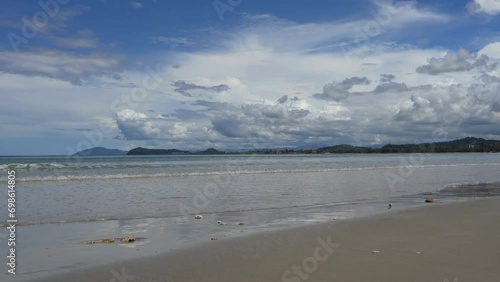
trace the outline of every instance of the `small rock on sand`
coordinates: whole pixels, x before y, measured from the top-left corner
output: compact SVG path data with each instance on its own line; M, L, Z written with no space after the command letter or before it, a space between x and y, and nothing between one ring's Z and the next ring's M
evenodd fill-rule
M129 236L122 238L120 241L123 243L131 243L136 241L136 238L131 236Z
M218 225L227 225L227 223L226 222L218 221L218 223L217 221Z
M203 219L203 216L202 215L196 215L193 217L197 220L199 220Z
M425 202L428 203L434 203L435 201L433 198L429 197L427 198L426 198Z
M245 223L244 222L241 222L237 225L243 226L241 225L245 225Z
M211 240L217 240L217 238L218 237L215 236L211 237Z

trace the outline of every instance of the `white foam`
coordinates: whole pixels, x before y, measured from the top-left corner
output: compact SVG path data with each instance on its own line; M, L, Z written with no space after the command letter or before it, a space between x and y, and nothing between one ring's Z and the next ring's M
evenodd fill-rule
M406 169L411 168L430 169L440 167L479 166L500 166L500 163L491 163L487 164L460 164L420 165L394 166L372 167L338 168L310 169L294 169L288 170L280 169L258 170L240 170L234 171L226 170L222 171L196 172L184 172L162 173L139 173L131 174L127 173L105 174L71 174L61 175L33 176L19 177L18 180L23 181L47 181L96 180L119 179L148 178L160 178L177 177L200 176L235 175L256 174L275 174L298 173L316 173L325 172L348 171L379 170Z

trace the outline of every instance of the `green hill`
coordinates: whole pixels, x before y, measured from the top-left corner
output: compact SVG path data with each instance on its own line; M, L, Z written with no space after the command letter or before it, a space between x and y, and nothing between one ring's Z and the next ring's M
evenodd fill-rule
M174 149L166 149L168 150L162 149L150 149L139 147L134 149L133 149L128 152L127 155L183 155L190 154L190 152L189 151L185 151Z

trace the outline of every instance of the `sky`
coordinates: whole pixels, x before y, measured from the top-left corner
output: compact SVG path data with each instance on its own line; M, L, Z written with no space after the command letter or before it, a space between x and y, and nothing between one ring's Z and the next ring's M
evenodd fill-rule
M341 144L369 146L449 140L470 136L500 140L500 0L403 1L379 0L290 0L286 1L252 0L103 0L99 1L57 0L2 0L0 4L0 155L65 155L93 147L103 147L127 150L137 147L196 150L211 148L230 151L266 148L311 148Z

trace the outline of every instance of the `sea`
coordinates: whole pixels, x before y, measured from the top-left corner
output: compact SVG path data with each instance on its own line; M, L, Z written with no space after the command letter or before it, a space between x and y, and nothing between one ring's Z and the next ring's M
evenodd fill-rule
M0 194L0 225L7 226L7 171L14 170L16 177L16 212L19 244L19 278L31 279L45 277L52 274L113 262L118 258L126 259L152 255L206 242L215 236L221 239L294 226L339 220L387 212L389 202L394 210L425 205L424 198L433 197L439 203L462 201L470 198L500 195L500 153L421 154L306 154L267 155L261 154L138 156L71 157L61 156L34 156L0 157L0 183L4 192ZM137 242L131 245L116 244L107 246L85 245L82 241L129 235L137 237ZM7 253L6 229L0 230L0 252ZM202 215L202 220L195 220L193 215Z

